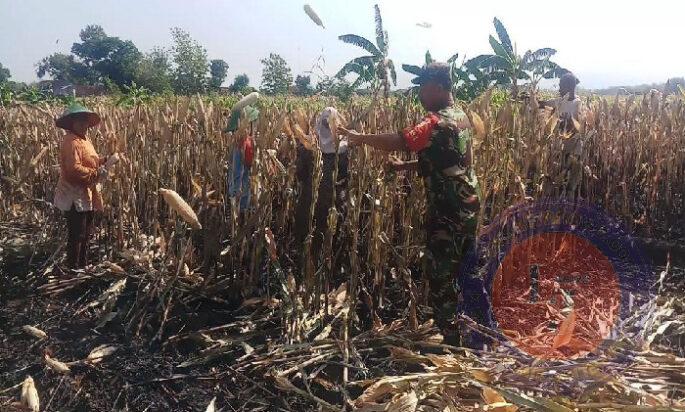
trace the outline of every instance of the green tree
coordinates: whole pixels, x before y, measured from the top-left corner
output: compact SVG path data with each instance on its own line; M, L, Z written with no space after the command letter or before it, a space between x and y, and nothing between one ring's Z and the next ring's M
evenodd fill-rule
M102 27L97 25L89 25L80 32L81 43L74 43L71 50L74 55L80 58L83 63L95 72L94 76L97 82L102 82L104 78L108 78L119 86L130 85L135 78L135 71L143 55L132 42L122 40L118 37L108 36Z
M11 73L10 73L9 69L5 68L0 62L0 84L7 82L11 77Z
M233 93L243 93L250 88L249 83L249 77L245 74L241 74L236 76L235 77L233 83L229 87L229 91Z
M519 80L529 81L535 86L541 78L549 79L559 77L569 71L549 60L557 51L551 48L542 48L535 51L527 50L523 56L517 54L506 29L499 19L494 18L494 24L498 39L490 34L489 41L494 54L482 55L472 59L472 63L478 65L492 80L501 85L510 85L514 96L518 96Z
M210 75L209 84L210 88L216 90L220 88L227 76L229 65L223 60L219 59L215 59L210 61Z
M347 101L354 94L356 89L344 78L332 78L325 75L317 84L316 89L316 93L328 96L333 96L345 101Z
M87 25L80 33L80 42L73 43L71 50L72 54L68 55L57 53L43 59L38 63L37 72L39 77L49 74L53 79L79 83L94 84L106 83L110 81L120 87L131 84L135 79L137 67L143 55L131 41L124 41L117 37L108 36L100 25Z
M262 79L262 90L268 94L287 94L293 81L291 70L286 61L278 54L271 53L269 57L261 60L263 66Z
M172 85L172 70L168 52L161 48L155 48L141 59L136 72L136 84L143 88L155 93L159 93L173 90Z
M37 65L36 72L38 77L42 78L48 75L53 79L59 81L63 81L75 83L89 83L92 79L89 68L79 61L76 60L74 56L60 53L56 53L42 59Z
M208 60L206 50L186 32L179 28L172 28L171 31L174 44L172 48L172 55L174 64L173 83L176 93L186 95L205 92L206 86L206 76L208 69Z
M345 64L335 77L341 78L345 76L349 73L353 73L358 76L351 87L356 88L360 85L368 83L372 85L379 84L383 87L386 98L389 96L390 80L396 85L396 73L393 61L388 57L389 43L387 31L384 30L381 14L378 5L374 5L375 15L376 44L361 36L353 34L339 35L339 39L346 43L356 45L371 54L369 55L358 57Z
M295 94L301 96L311 96L314 90L311 85L311 77L309 76L297 75L295 79Z

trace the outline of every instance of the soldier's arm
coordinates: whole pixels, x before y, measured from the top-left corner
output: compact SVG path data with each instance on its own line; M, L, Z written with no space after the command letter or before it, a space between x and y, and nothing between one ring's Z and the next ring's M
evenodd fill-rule
M418 170L418 160L403 161L394 157L390 157L389 164L393 170L397 171L401 171L405 170L414 171Z
M404 138L397 133L371 134L361 134L355 131L340 127L339 130L341 134L348 136L348 141L351 146L363 145L367 145L383 151L402 151L407 150Z

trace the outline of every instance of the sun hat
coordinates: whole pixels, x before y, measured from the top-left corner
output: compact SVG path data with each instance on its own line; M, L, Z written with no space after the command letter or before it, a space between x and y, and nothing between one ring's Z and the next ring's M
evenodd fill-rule
M72 103L67 107L63 113L55 122L57 127L67 130L71 130L74 120L80 116L87 116L89 127L93 127L100 123L101 119L97 113L89 110L83 105L76 103Z

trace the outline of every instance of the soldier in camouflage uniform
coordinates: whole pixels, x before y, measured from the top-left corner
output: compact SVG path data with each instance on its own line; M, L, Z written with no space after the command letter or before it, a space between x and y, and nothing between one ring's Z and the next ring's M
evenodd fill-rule
M453 335L454 328L448 327L457 310L458 298L461 292L463 306L459 309L486 326L491 326L490 306L482 280L472 273L459 273L461 260L475 245L477 220L480 207L478 183L472 165L472 149L470 124L464 113L454 105L451 94L452 84L448 65L441 63L432 63L422 69L421 73L413 82L420 85L419 97L424 108L429 112L419 124L396 133L365 135L344 129L340 131L349 136L350 145L366 144L378 149L389 151L409 150L418 153L418 160L411 162L395 162L395 169L416 169L424 179L428 197L427 238L431 300L435 310L436 319L447 336Z

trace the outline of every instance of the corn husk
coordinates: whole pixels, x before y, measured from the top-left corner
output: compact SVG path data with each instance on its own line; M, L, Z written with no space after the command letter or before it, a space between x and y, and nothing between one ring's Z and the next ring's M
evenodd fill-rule
M62 362L56 359L52 358L48 355L46 354L44 359L45 359L46 364L52 369L60 373L67 374L71 372L69 366Z
M315 24L325 29L325 27L322 21L318 15L309 4L305 4L304 6L304 10L305 12Z
M35 167L44 155L48 152L48 148L47 146L43 146L39 153L31 159L30 164L33 167Z
M126 271L119 265L115 263L108 261L106 261L101 264L108 269L113 273L117 274L122 275L126 274Z
M29 376L27 376L22 385L21 396L21 404L29 410L33 412L38 412L40 409L40 405L39 396L35 386L34 380Z
M22 327L23 331L33 336L38 339L45 339L48 337L47 333L39 329L29 325L26 325Z
M233 112L240 111L246 107L255 103L256 103L259 98L259 93L257 92L253 92L244 97L233 106L232 111Z
M183 198L174 191L169 189L165 189L161 188L159 192L167 203L179 214L184 221L190 225L193 229L198 230L202 229L202 226L193 210Z
M471 112L471 122L474 130L477 137L481 139L485 137L485 127L483 121L479 115L475 112Z

